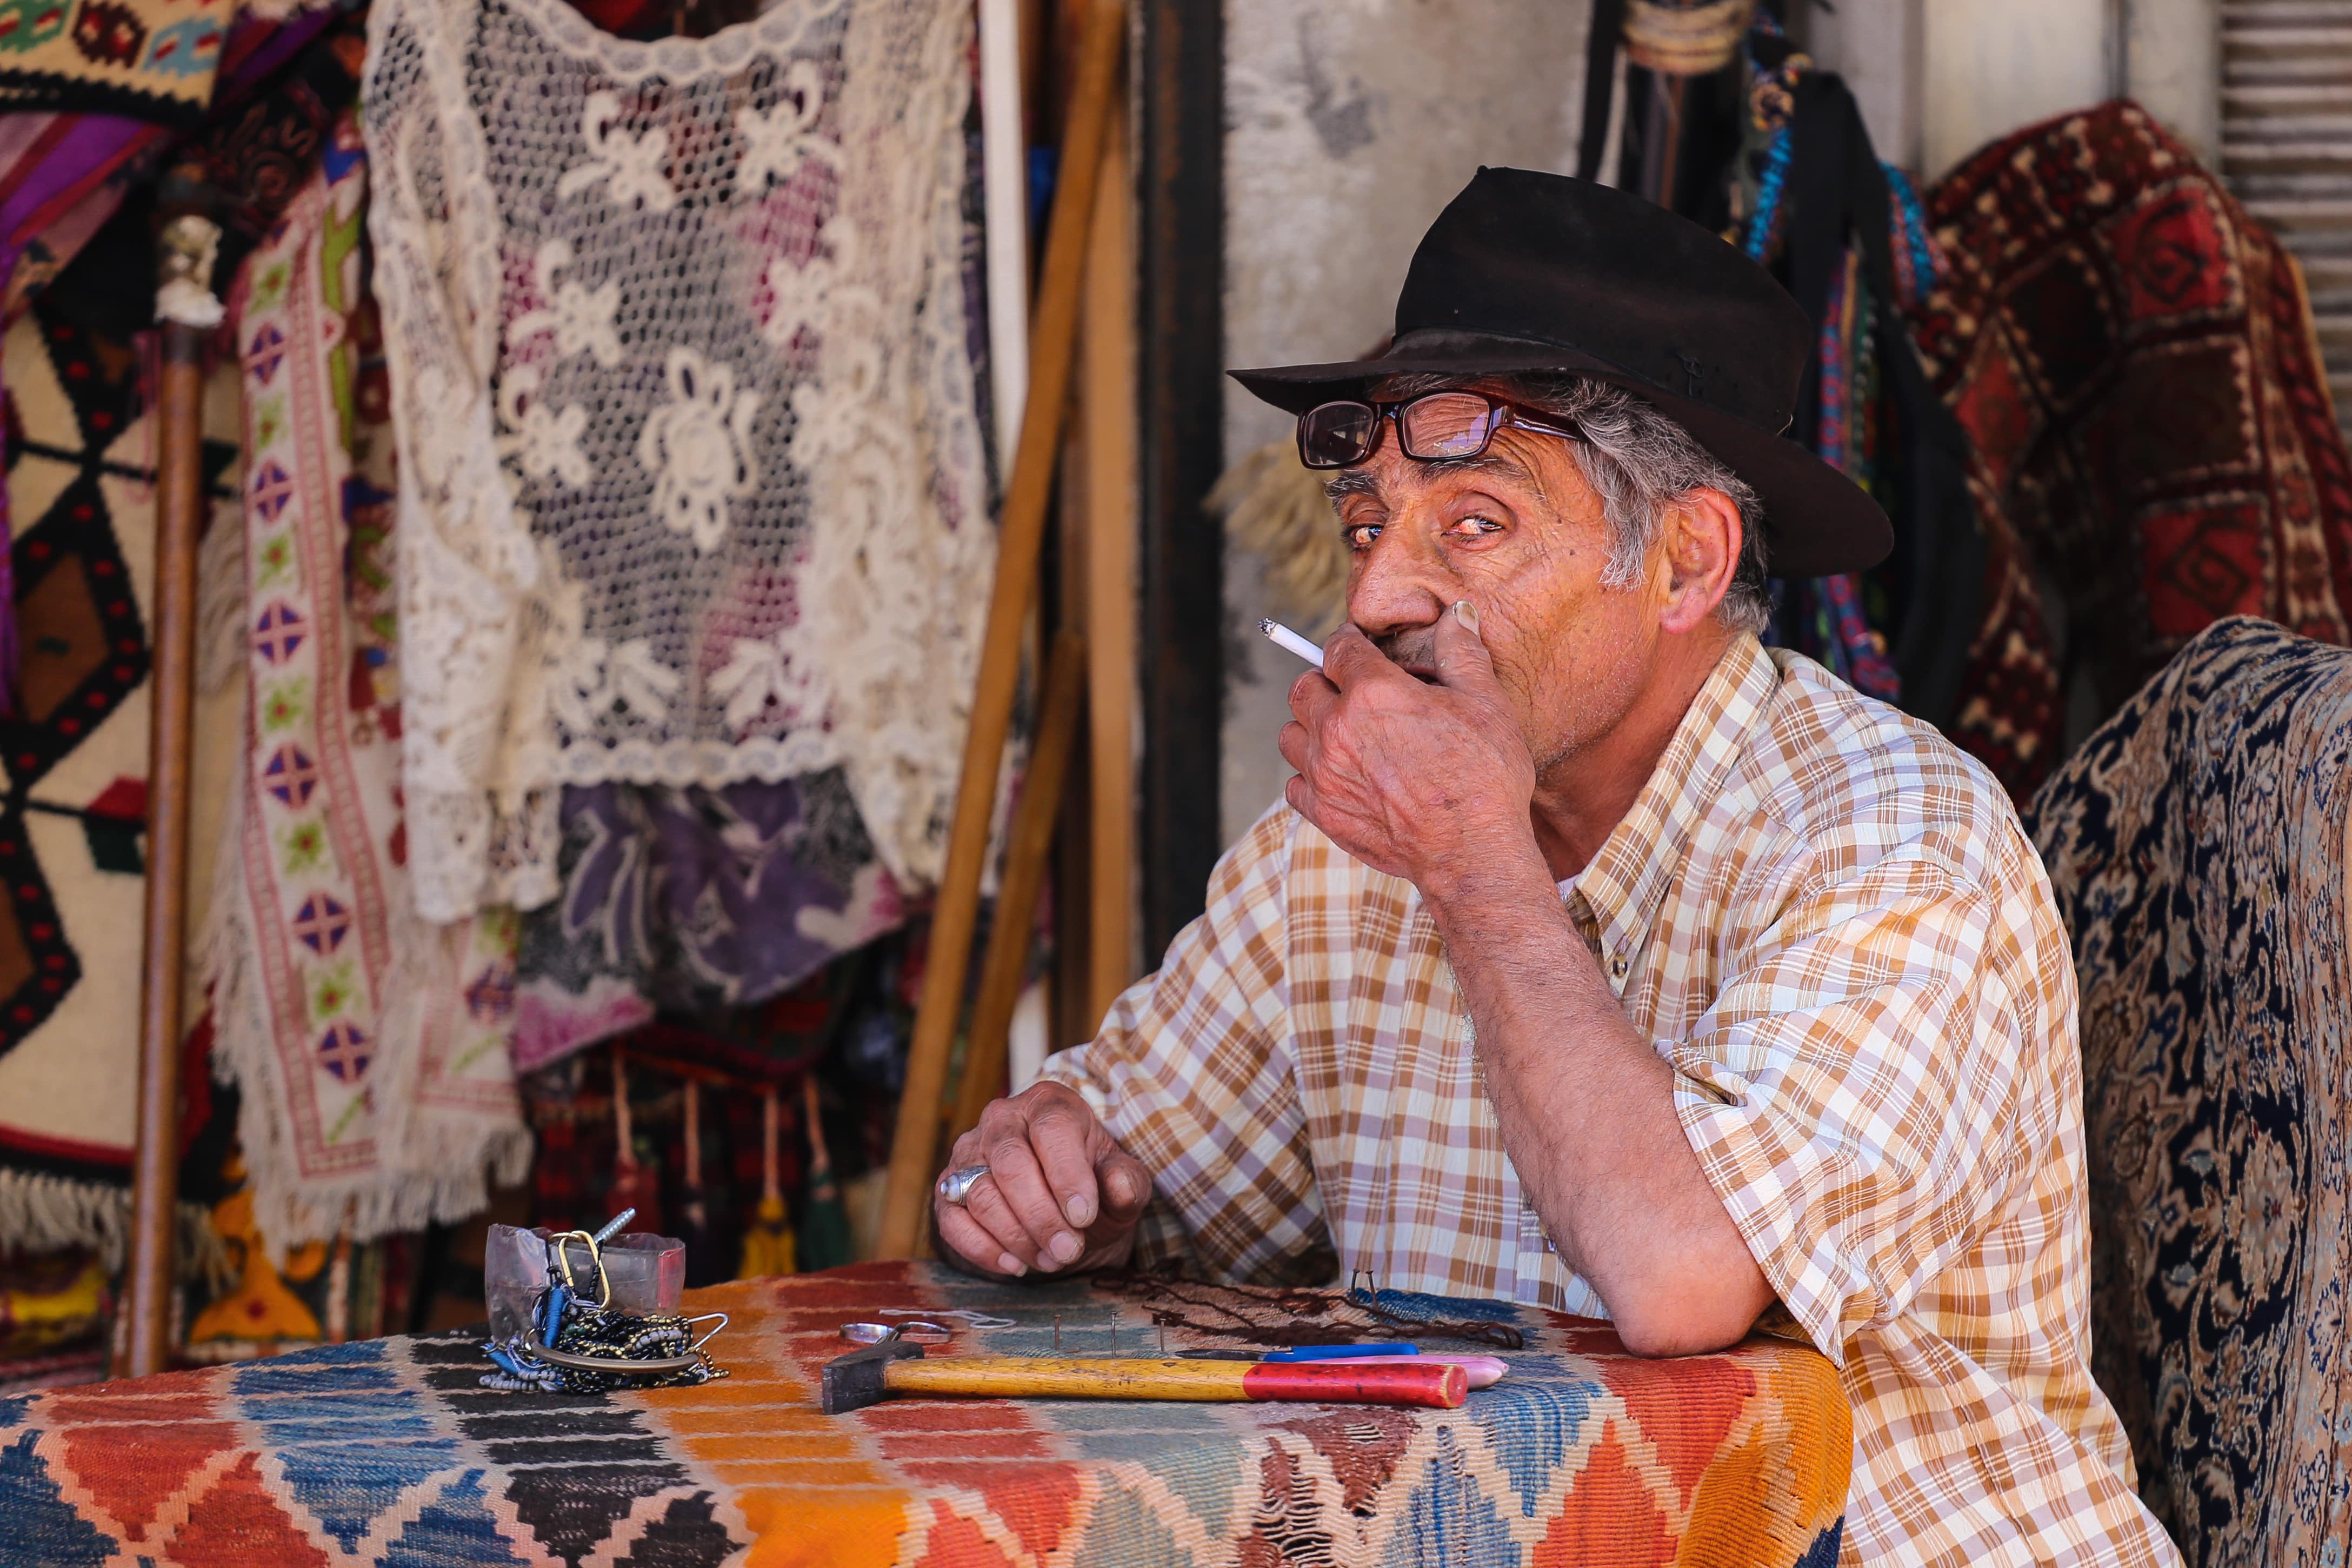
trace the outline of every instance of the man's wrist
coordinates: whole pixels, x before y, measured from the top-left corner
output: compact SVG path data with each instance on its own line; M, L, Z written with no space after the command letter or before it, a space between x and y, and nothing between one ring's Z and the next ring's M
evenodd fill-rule
M1414 880L1423 904L1442 925L1492 911L1518 909L1558 902L1558 887L1531 839L1524 844L1498 848L1492 852L1475 850L1454 855Z

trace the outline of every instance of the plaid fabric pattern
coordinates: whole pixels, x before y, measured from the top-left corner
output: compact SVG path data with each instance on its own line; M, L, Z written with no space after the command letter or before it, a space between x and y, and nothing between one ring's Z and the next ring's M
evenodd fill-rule
M2135 1498L2124 1432L2090 1375L2081 1084L2072 961L2042 868L1999 784L1930 729L1853 692L1807 659L1742 638L1702 689L1638 800L1567 896L1570 913L1633 1019L1677 1069L1677 1107L1691 1144L1788 1313L1841 1371L1854 1414L1854 1474L1843 1549L1849 1560L2000 1563L2177 1561L2173 1548ZM1433 925L1411 884L1365 869L1286 808L1265 816L1218 866L1203 917L1176 939L1160 971L1120 998L1095 1041L1050 1060L1046 1071L1085 1092L1123 1145L1156 1172L1155 1251L1181 1242L1213 1270L1265 1281L1368 1267L1383 1287L1511 1299L1598 1317L1607 1305L1554 1254L1507 1157L1473 1049L1472 1025Z

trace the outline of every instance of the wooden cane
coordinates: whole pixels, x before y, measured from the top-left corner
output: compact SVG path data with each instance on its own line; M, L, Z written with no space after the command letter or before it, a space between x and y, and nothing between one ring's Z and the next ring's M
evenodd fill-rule
M1004 498L995 574L944 872L932 918L928 959L888 1166L877 1253L883 1258L911 1257L919 1239L950 1049L962 998L995 800L994 786L1018 685L1023 629L1035 592L1038 556L1070 382L1087 246L1108 118L1114 108L1126 23L1122 0L1094 0L1087 17L1064 141L1031 346L1031 378L1021 437Z
M1022 990L1038 898L1044 883L1083 706L1087 657L1083 639L1066 630L1057 639L1050 658L1040 721L1005 852L1004 871L983 957L957 1099L946 1133L950 1142L976 1124L982 1108L1003 1090L1008 1055L1010 1024Z
M151 744L135 1162L123 1316L110 1370L117 1375L144 1376L164 1370L169 1360L177 1166L177 1126L191 781L197 549L203 503L201 465L202 349L206 329L168 317L163 323L157 430L156 535L151 674ZM202 217L182 216L166 226L163 245L163 283L206 290L218 231Z

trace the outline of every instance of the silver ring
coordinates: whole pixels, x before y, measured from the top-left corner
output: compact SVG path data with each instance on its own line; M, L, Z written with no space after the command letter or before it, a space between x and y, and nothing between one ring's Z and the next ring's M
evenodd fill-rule
M971 1191L980 1179L990 1174L989 1166L983 1164L958 1167L942 1175L937 1184L936 1189L940 1197L948 1204L960 1207L965 1204Z

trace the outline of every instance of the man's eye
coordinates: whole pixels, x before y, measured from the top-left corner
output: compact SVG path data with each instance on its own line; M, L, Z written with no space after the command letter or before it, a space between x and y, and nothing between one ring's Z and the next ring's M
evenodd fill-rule
M1503 525L1493 519L1480 515L1471 515L1459 519L1448 528L1448 532L1456 537L1481 537L1501 531Z
M1343 531L1343 538L1350 549L1360 551L1369 549L1381 535L1381 525L1360 524L1348 527Z

